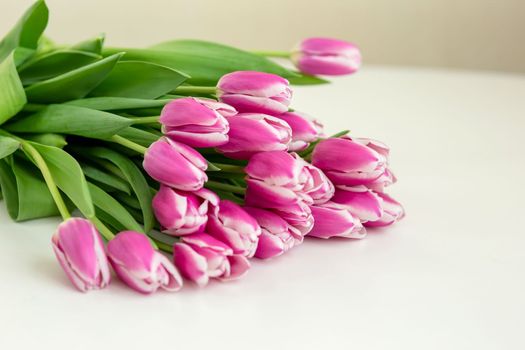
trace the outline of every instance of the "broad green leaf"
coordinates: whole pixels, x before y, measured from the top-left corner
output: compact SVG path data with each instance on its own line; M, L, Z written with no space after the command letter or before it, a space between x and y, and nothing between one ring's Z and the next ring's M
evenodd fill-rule
M10 155L20 148L20 143L14 139L10 138L11 137L0 136L0 159L2 159Z
M131 120L111 113L63 104L58 105L49 105L39 112L24 118L18 120L5 126L6 129L14 132L37 133L56 133L74 135L100 139L107 139L124 129L132 124Z
M103 59L68 72L47 80L36 83L26 88L25 90L29 101L39 103L56 103L83 98L105 79L112 70L122 55L121 52Z
M22 134L21 136L23 139L33 141L42 144L46 145L60 148L64 148L67 144L66 138L62 134L45 133L40 134Z
M222 75L239 70L256 70L276 74L288 78L297 76L297 74L262 56L224 45L209 42L192 40L178 40L160 44L148 49L125 49L123 60L135 60L152 62L176 69L189 75L188 84L214 86ZM105 55L117 52L117 49L103 49Z
M118 201L127 206L136 209L140 210L141 209L139 201L135 197L122 193L115 193L114 196Z
M129 184L125 181L118 177L112 174L103 171L97 168L87 164L82 164L81 166L85 176L89 178L105 185L116 189L124 192L129 195L131 190Z
M186 75L168 67L148 62L134 61L124 61L118 63L108 77L89 94L93 96L106 96L136 98L147 99L155 99L175 89L188 78Z
M20 66L27 61L34 55L35 51L34 49L30 49L22 47L17 47L13 52L14 62L17 68L18 67Z
M85 217L89 218L93 217L95 213L92 201L85 177L79 164L73 157L63 150L53 147L31 142L31 144L40 154L46 163L53 178L60 190L62 190L82 213Z
M289 82L294 85L313 85L326 84L330 83L329 81L318 77L304 74L297 73L300 75L298 76L289 78Z
M97 55L101 55L102 51L103 43L104 45L105 35L101 34L96 37L91 39L86 40L72 46L71 45L71 49L93 53Z
M25 85L32 84L42 80L52 78L87 65L101 58L101 56L92 53L67 49L54 51L35 57L29 61L20 66L19 71L20 78Z
M29 8L11 30L0 42L0 61L4 60L12 51L18 47L21 47L29 49L37 49L39 39L47 25L48 17L48 10L44 1L37 1Z
M14 221L21 221L58 215L59 213L52 197L38 169L28 161L18 158L13 160L9 164L4 161L0 160L0 183L9 215Z
M148 147L154 142L158 140L160 136L154 134L134 127L129 127L120 131L118 135L123 137L136 143L142 145L140 146Z
M141 99L121 97L92 97L90 98L80 99L66 102L65 104L105 111L139 109L161 107L173 100L171 99L154 100L152 99Z
M149 232L153 228L155 221L152 209L152 203L153 195L145 178L141 171L131 160L119 153L109 149L100 147L96 147L92 148L83 148L79 151L84 155L106 160L112 163L119 168L125 178L130 184L140 203L144 220L145 232Z
M144 232L142 227L124 207L116 200L110 195L92 183L87 183L92 196L94 205L99 208L112 217L122 225L126 229L140 232Z
M26 96L21 82L19 78L15 64L14 65L13 55L9 55L4 61L0 63L0 125L18 113L27 102Z

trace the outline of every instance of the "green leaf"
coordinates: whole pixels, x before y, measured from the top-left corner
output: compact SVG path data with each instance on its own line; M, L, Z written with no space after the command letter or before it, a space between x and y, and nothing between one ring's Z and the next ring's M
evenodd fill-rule
M154 99L167 93L173 90L186 80L188 76L168 67L152 63L137 61L125 61L117 63L114 69L108 76L90 95L95 96L109 96L148 99Z
M9 215L14 221L22 221L52 216L57 216L59 213L52 197L43 179L40 175L40 171L33 165L29 162L18 158L8 163L0 159L0 183Z
M101 58L101 56L87 52L66 49L54 51L35 57L19 67L19 73L20 77L24 85L32 84L42 80L52 78L87 65Z
M0 125L18 113L27 102L26 96L21 82L19 78L15 64L14 65L13 55L11 55L0 64Z
M172 99L153 100L151 99L140 99L121 97L94 97L75 100L66 102L65 104L105 111L118 110L124 110L161 107L172 101Z
M8 34L4 37L0 43L0 61L4 60L12 51L18 47L21 47L29 49L37 49L39 39L47 25L48 17L48 10L44 1L37 1L28 9Z
M93 148L83 148L79 151L84 155L103 159L109 161L119 168L125 178L130 184L140 203L144 219L145 232L149 232L153 227L155 223L151 204L152 204L153 195L144 176L140 170L131 160L117 152L106 148L98 147Z
M122 225L126 229L140 232L144 232L142 227L124 207L120 203L107 193L92 183L87 183L92 196L95 206L103 211L112 217Z
M10 138L11 137L0 136L0 159L2 159L10 155L20 148L20 143L14 139Z
M329 81L318 77L304 74L297 73L300 74L298 77L295 77L289 78L289 82L294 85L313 85L326 84L330 83Z
M118 135L123 137L144 147L148 147L154 142L158 140L161 137L147 131L132 127L128 127L120 131Z
M74 70L65 73L53 78L36 83L26 88L26 93L29 101L39 103L56 103L83 98L105 79L112 70L122 55L121 52Z
M20 135L23 139L33 141L42 144L50 146L57 147L62 149L67 145L67 141L63 135L50 133L43 133L41 134L24 134Z
M94 207L92 201L85 177L80 166L76 160L66 152L58 148L39 144L38 143L30 142L33 147L38 151L46 163L53 178L59 189L63 191L81 212L85 217L90 218L95 215Z
M104 45L105 35L101 34L96 37L91 39L86 40L72 46L71 45L71 49L76 50L88 52L98 55L101 55L102 51L103 43Z
M124 192L129 195L131 190L127 182L116 176L105 172L97 168L87 164L82 164L82 169L85 175L85 176L98 182L108 186Z
M124 129L132 124L131 120L117 115L101 111L94 110L86 108L61 104L59 105L49 105L39 112L6 125L5 129L15 132L36 133L56 133L82 136L90 138L103 139L107 139Z
M297 74L264 57L228 46L204 41L188 40L177 40L160 44L148 49L125 49L126 53L122 60L136 60L152 62L179 70L189 75L188 84L214 86L223 74L241 70L256 70L276 74L288 78L297 76ZM103 49L105 55L116 52L118 49Z

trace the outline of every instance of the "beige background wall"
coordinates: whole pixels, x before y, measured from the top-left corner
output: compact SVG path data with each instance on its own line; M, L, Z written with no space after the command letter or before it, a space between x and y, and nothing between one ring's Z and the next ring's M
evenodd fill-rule
M107 32L107 41L114 46L128 45L143 46L172 38L202 38L254 49L286 49L301 38L313 35L338 37L356 42L361 46L366 63L437 66L457 68L486 69L525 73L525 0L316 0L268 0L264 1L234 0L195 0L191 1L169 0L134 1L130 0L48 0L52 18L48 34L57 41L70 42L102 32ZM25 8L31 4L32 0L0 0L0 33L6 32Z

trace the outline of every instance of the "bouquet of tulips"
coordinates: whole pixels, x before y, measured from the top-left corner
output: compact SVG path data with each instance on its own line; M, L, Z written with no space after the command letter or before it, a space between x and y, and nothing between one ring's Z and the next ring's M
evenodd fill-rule
M318 76L353 74L360 66L361 54L353 44L328 38L308 38L290 53L270 52L249 52L214 43L185 40L170 41L148 48L105 48L102 35L73 45L57 45L43 35L49 13L44 1L37 1L0 43L0 181L2 198L12 219L18 221L61 215L63 219L51 241L60 264L71 281L81 291L103 288L111 281L110 266L122 281L140 293L180 290L185 279L204 287L211 279L226 281L241 277L249 270L251 258L272 259L300 245L306 237L326 238L337 237L359 239L366 236L365 227L387 226L403 218L403 207L383 191L396 180L388 166L388 147L378 141L350 136L346 130L327 138L319 121L289 107L293 93L290 84L320 84L328 82ZM267 58L273 55L290 59L298 70L291 70Z

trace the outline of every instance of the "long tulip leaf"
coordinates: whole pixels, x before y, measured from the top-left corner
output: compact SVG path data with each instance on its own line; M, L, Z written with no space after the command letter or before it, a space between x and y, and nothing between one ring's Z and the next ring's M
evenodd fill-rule
M4 60L4 61L0 63L0 125L18 113L27 102L26 96L14 62L13 53Z
M29 101L37 103L58 103L70 100L79 99L85 97L108 76L122 55L122 53L118 53L103 59L68 72L47 80L36 83L26 88L26 93Z
M123 110L163 107L166 104L173 100L171 99L164 99L160 100L148 99L142 99L122 97L93 97L89 98L85 98L66 102L65 104L70 105L104 111Z
M130 119L106 112L80 107L62 104L58 105L49 105L39 112L27 117L18 120L5 126L6 129L14 132L37 133L56 133L74 135L100 139L107 139L124 129L132 124Z
M137 61L125 61L117 63L115 67L105 80L91 92L91 96L105 96L122 97L146 99L155 99L173 90L186 80L188 76L171 68L153 63ZM131 75L134 79L129 79Z
M131 191L129 184L125 181L118 177L112 174L103 171L93 166L86 164L82 164L81 166L84 173L86 177L91 179L102 184L118 190L124 192L129 195Z
M34 3L24 14L11 30L0 42L0 61L3 61L14 50L18 47L21 47L29 49L36 49L40 38L47 25L48 19L48 10L44 1L41 0Z
M0 159L2 159L10 155L20 148L20 143L16 140L9 137L1 136L0 137Z

